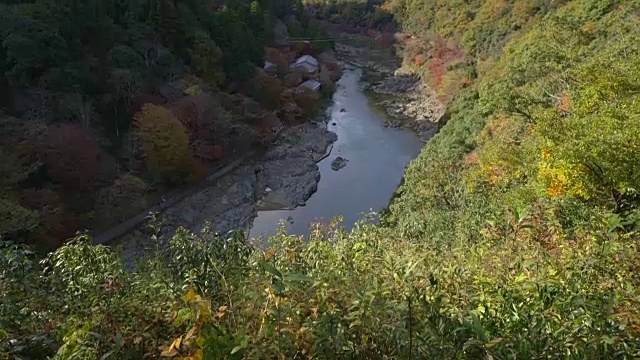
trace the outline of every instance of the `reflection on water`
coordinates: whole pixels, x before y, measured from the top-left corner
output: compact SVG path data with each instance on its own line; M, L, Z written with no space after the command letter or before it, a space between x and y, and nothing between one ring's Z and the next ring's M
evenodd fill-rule
M349 230L362 217L363 213L376 212L387 206L402 178L406 165L419 154L422 144L416 135L408 130L387 128L383 127L385 114L371 107L362 89L360 81L362 70L355 68L347 68L338 83L330 110L329 130L338 134L338 139L334 145L331 155L318 164L321 174L317 192L313 194L304 206L291 210L259 211L249 235L253 237L266 237L275 234L280 222L284 219L285 228L290 234L305 235L309 233L309 224L315 222L329 223L336 215L343 215L344 225ZM348 160L346 167L338 171L332 170L331 163L338 155Z

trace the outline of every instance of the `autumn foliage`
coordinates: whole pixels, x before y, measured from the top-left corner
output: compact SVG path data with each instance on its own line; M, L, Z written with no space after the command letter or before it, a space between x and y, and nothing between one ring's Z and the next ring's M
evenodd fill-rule
M295 92L293 96L296 103L303 111L303 115L307 116L311 115L315 110L318 104L320 99L320 95L312 90L307 88L303 88L296 92Z
M561 100L559 106L559 110L564 113L567 113L569 110L571 102L571 98L569 93L568 92L564 92L561 97Z
M276 70L279 75L285 74L289 68L289 63L295 59L295 53L293 52L287 53L283 53L278 49L266 47L265 50L265 59L271 62L276 65Z
M425 56L421 54L415 55L413 59L415 66L420 67L426 62Z
M193 142L195 139L212 140L215 134L216 120L219 116L220 110L214 106L214 100L210 94L201 91L201 93L183 97L171 104L170 108L177 118L184 126L188 133L190 141Z
M278 109L280 106L280 95L284 89L282 82L277 77L268 75L260 70L255 77L251 79L248 85L250 89L248 93L260 103L264 107L268 109Z
M185 169L186 165L190 162L191 154L189 150L189 138L186 130L183 124L175 118L171 111L161 106L150 104L145 104L139 112L134 117L134 122L135 134L142 140L143 149L149 165L152 169L166 175Z
M47 167L49 175L56 181L60 182L64 187L75 190L80 189L87 189L91 187L98 173L98 144L81 128L75 125L63 125L51 129L46 140L46 152L44 157Z
M429 62L428 68L431 72L432 76L432 84L436 89L442 81L444 75L446 71L445 65L441 59L436 58Z
M284 86L289 87L294 87L299 85L302 81L302 77L301 73L293 72L288 74L284 77Z

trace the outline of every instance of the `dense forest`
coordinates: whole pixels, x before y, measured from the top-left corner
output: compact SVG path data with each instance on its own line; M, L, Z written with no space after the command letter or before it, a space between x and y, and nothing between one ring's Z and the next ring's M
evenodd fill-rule
M634 359L640 357L640 39L640 0L393 0L383 2L313 1L306 10L325 21L395 33L404 69L419 75L448 107L440 130L408 168L402 185L378 225L364 221L348 234L336 222L316 229L306 240L283 233L255 246L238 234L223 238L178 231L167 250L156 250L129 272L116 250L90 245L90 239L80 237L39 261L25 246L3 242L0 314L0 349L10 356L104 359L158 357L193 359ZM30 42L8 47L27 35L41 39L39 45L62 50L53 34L77 30L74 41L96 33L97 19L49 32L56 15L69 19L68 13L35 11L36 5L14 5L1 16L15 16L28 31L23 37L4 35L3 59L14 59ZM49 67L58 57L4 62L7 82L38 80L38 88L75 80L83 67L71 66L72 71ZM18 144L3 152L14 182L32 182L32 163L11 155ZM71 41L64 49L77 55L100 54L97 38L83 47ZM224 78L216 76L216 84L234 82L234 70L221 57ZM186 67L193 47L181 40L187 54L178 57ZM126 100L112 101L109 111L124 111ZM147 13L141 10L138 25L152 26ZM225 43L210 31L208 37L222 48ZM252 39L265 36L249 25ZM75 93L101 94L93 87ZM47 13L42 23L28 20ZM99 94L91 108L99 112ZM71 55L62 64L82 59ZM151 223L152 238L159 226ZM90 78L102 72L86 71Z
M0 235L52 249L81 229L101 230L147 208L167 190L198 181L218 164L266 141L271 128L301 121L313 110L314 100L287 90L301 81L288 70L289 62L303 52L319 52L322 48L305 49L295 44L286 49L275 49L275 35L286 38L310 38L319 34L303 13L302 3L295 1L229 1L221 3L192 0L87 1L46 0L42 1L1 1L0 8L0 149L3 159L0 193ZM266 58L279 64L279 76L268 76L262 69Z

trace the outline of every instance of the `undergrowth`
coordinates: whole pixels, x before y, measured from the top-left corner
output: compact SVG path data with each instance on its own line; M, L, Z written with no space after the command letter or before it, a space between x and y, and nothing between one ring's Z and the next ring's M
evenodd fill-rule
M443 250L429 242L410 241L375 225L361 223L351 234L336 226L317 229L308 240L282 233L255 247L237 233L223 239L207 232L195 235L180 229L164 251L161 246L139 261L134 272L126 271L121 256L107 247L91 245L83 236L65 245L38 263L24 247L7 243L2 244L2 262L0 324L4 356L27 359L38 358L136 359L161 356L188 359L260 359L283 358L360 359L520 359L555 358L578 359L629 359L640 356L640 300L637 289L640 283L637 227L639 219L603 219L602 228L573 241L547 240L539 230L544 221L537 215L510 214L504 223L491 225L473 244L455 243Z

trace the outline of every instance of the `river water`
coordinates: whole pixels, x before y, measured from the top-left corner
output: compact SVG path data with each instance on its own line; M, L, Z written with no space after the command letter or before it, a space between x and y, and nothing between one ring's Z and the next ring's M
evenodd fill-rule
M327 111L329 115L328 129L336 133L338 137L329 156L318 163L321 175L317 191L307 200L306 205L289 210L259 211L249 234L250 237L267 237L275 234L282 221L289 234L306 235L310 233L310 224L317 222L328 223L337 215L343 215L343 226L348 230L367 213L376 212L386 207L401 181L406 165L418 155L423 144L414 132L404 129L388 128L384 126L385 113L371 105L364 91L364 85L361 80L363 74L360 68L347 66L341 78L336 84L336 90L333 97L333 103ZM331 170L331 162L338 156L348 159L347 166L338 171Z

